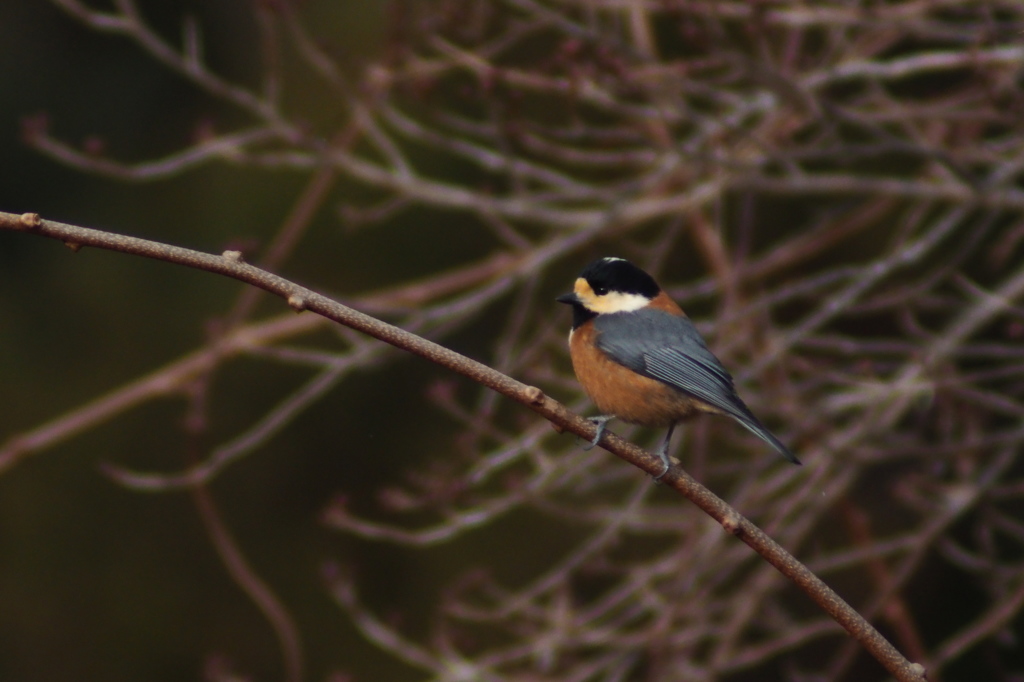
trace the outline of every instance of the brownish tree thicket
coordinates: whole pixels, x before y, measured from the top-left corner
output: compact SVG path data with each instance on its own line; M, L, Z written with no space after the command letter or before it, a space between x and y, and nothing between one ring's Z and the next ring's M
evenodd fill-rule
M754 522L839 593L932 680L1020 680L1024 561L1024 6L1017 2L950 0L770 2L659 0L458 0L389 3L381 47L369 56L349 55L315 20L319 2L262 1L245 7L258 78L235 77L208 63L201 22L185 18L178 33L155 29L145 0L51 0L85 32L124 42L231 115L200 126L191 142L158 158L141 159L69 140L42 116L26 120L24 136L37 152L86 175L159 183L217 166L304 178L287 213L270 217L247 261L324 292L300 255L335 249L357 264L360 239L373 232L392 242L396 260L424 264L353 288L345 304L470 356L591 415L572 373L565 341L570 315L552 301L594 256L623 255L652 272L691 315L755 412L805 463L793 468L736 424L709 417L686 427L673 452L685 470ZM192 500L231 581L257 606L276 639L285 679L372 679L596 682L622 680L882 680L890 673L771 564L673 491L599 448L588 451L532 412L478 385L310 313L297 315L248 287L218 315L191 352L36 424L20 425L0 448L0 470L11 476L18 466L175 396L181 464L151 469L129 456L92 455L112 481L144 500L146 491ZM378 412L414 456L391 455L387 480L330 482L339 491L373 488L358 500L340 496L300 522L319 540L290 560L320 600L286 594L260 566L259 528L236 533L216 494L223 479L243 485L255 454L269 459L325 400L346 395ZM210 389L242 362L252 376L299 368L304 378L245 423L217 424L231 392ZM246 652L199 641L210 679L275 679L281 672L247 665ZM331 629L307 614L328 602L358 634L352 645L333 647ZM443 580L374 582L374 561L406 563ZM400 398L368 389L407 371L425 373L428 388ZM647 447L661 435L617 423L611 430ZM348 448L344 437L320 444L336 458L375 456ZM206 249L196 237L163 240Z

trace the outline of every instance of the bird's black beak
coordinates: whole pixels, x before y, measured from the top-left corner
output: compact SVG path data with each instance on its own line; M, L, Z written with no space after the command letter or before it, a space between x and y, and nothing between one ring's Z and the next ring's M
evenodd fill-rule
M569 293L558 297L554 300L561 303L572 305L580 304L581 302L577 295L574 293Z

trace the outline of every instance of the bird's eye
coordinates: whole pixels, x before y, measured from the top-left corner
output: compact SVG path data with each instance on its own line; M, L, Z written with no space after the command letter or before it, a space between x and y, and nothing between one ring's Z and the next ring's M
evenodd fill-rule
M594 286L593 289L594 293L598 296L602 296L608 293L608 288L603 286Z

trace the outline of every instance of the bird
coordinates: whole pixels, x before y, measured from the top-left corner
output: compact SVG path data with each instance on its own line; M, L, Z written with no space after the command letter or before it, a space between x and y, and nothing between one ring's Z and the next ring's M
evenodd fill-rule
M657 453L666 469L654 479L659 481L671 468L668 450L675 425L705 413L730 416L771 446L794 465L802 462L756 418L735 391L733 378L707 346L694 324L648 273L622 257L607 257L591 262L576 279L573 292L557 297L557 302L571 305L573 314L569 343L573 368L582 387L603 414L589 419L599 427L587 450L598 444L610 420L617 418L628 423L657 428L668 427L668 431Z

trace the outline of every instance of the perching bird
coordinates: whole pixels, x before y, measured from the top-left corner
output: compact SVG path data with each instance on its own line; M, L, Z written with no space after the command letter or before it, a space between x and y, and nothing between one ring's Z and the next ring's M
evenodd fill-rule
M722 414L732 417L796 465L801 462L759 422L735 392L732 377L713 354L683 310L664 293L650 275L624 259L607 257L589 264L575 282L574 292L556 299L573 307L573 321L569 339L570 353L577 378L603 415L592 419L599 429L588 449L599 442L609 420L617 418L637 425L669 428L658 454L666 468L656 479L660 479L671 467L668 450L675 424L703 413Z

